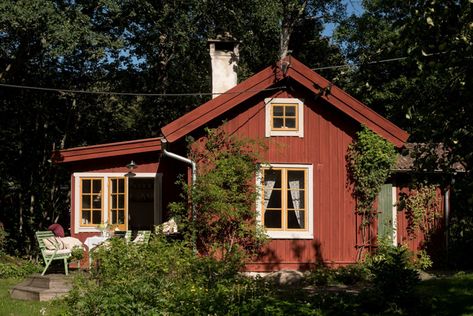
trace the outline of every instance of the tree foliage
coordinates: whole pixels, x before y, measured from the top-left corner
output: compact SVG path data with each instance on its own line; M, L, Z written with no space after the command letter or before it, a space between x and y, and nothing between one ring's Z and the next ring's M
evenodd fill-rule
M454 229L450 230L452 242L449 246L460 245L457 249L451 249L459 259L472 242L462 242L470 239L461 236L470 236L473 209L471 171L473 163L473 116L473 64L471 60L473 53L473 35L472 12L473 3L469 0L451 1L431 1L363 0L364 13L358 16L352 16L342 23L337 32L338 40L347 58L359 64L340 76L340 83L354 95L410 133L410 142L425 143L416 160L418 169L432 171L444 170L442 183L446 186L452 183L452 167L462 165L467 173L458 177L453 187L452 204ZM442 143L445 150L441 158L436 150L438 143ZM368 63L387 59L394 60L377 64ZM464 258L458 261L471 262Z
M216 255L224 260L228 260L241 255L250 255L259 249L264 241L263 233L257 225L254 204L257 194L254 178L257 170L258 153L265 149L255 141L239 139L225 132L223 128L207 130L207 137L202 141L196 142L191 145L191 159L197 163L198 176L196 182L189 187L186 182L182 183L187 194L183 202L173 204L171 208L178 217L201 253L208 255ZM189 209L192 208L193 215L189 217Z

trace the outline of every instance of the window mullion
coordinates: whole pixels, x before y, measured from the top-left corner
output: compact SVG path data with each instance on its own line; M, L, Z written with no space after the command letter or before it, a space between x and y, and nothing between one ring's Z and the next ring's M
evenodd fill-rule
M280 170L282 170L281 189L282 198L282 202L281 209L282 207L283 225L283 230L287 230L288 226L287 219L288 221L287 208L287 202L288 204L287 197L287 170L288 169L284 168Z

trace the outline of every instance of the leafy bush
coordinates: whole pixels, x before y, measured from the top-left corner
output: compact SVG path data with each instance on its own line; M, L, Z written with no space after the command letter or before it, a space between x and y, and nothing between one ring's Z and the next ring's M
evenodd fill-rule
M370 272L366 265L360 264L353 264L355 265L350 265L343 267L337 269L334 277L337 282L347 285L352 285L360 283L369 281L370 276Z
M248 312L261 307L260 300L267 292L261 280L254 280L242 277L237 272L241 266L240 262L218 261L211 257L202 257L195 254L190 246L183 241L168 242L162 238L158 237L151 240L149 245L139 245L127 244L120 240L113 240L108 247L104 247L95 253L97 263L92 272L92 277L77 277L73 290L67 299L67 303L71 307L70 314L79 315L119 315L124 313L133 315L154 314L158 315L167 314L185 315L206 314L236 314L243 305Z
M177 203L171 203L170 208L188 239L194 241L200 253L207 255L214 255L226 261L228 256L244 256L256 253L265 240L264 235L256 223L256 214L254 210L254 204L257 194L254 179L257 169L258 154L264 150L263 146L254 141L240 139L225 132L223 128L207 129L207 135L202 141L191 143L190 148L190 157L197 163L198 178L192 187L185 181L180 182L184 189L184 200ZM188 216L190 208L195 212L192 217Z
M17 278L24 277L33 273L41 271L41 267L31 261L5 255L0 255L0 279L9 278Z
M331 283L335 280L335 270L333 270L327 267L322 265L318 265L315 269L311 271L309 275L307 277L307 283L318 286L325 286Z
M360 299L364 300L368 309L372 308L378 312L399 313L415 306L418 299L415 289L419 282L419 276L417 271L414 267L411 259L412 255L406 246L392 246L380 247L375 255L371 257L367 260L367 266L372 274L372 287L365 290Z

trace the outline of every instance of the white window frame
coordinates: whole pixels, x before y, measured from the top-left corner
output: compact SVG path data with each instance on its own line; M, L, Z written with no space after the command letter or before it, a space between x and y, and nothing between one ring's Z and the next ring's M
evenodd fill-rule
M314 179L313 176L313 166L310 164L260 164L256 177L256 185L258 194L256 203L257 218L257 222L265 232L267 236L272 239L314 239L313 229L314 211L313 188ZM262 181L263 177L262 168L272 168L307 169L307 212L308 216L307 226L307 230L301 231L285 230L281 231L265 230L263 226L262 214L263 212L263 200L262 191L263 185Z
M299 99L295 98L265 98L265 137L282 136L293 136L303 138L304 136L304 110L303 101ZM272 130L272 123L271 121L272 117L271 113L272 105L277 103L286 104L293 104L297 105L297 121L298 130Z
M74 198L73 202L75 212L74 213L74 233L91 232L100 232L99 227L89 226L81 226L80 209L80 201L81 197L80 182L82 178L103 178L103 193L102 216L103 222L108 222L109 218L109 178L124 177L128 174L126 173L104 173L82 172L77 173L73 173L74 189ZM154 211L154 222L159 225L162 218L162 173L139 173L135 172L135 177L140 178L155 178L154 204L155 202ZM126 208L128 211L128 197L125 201Z

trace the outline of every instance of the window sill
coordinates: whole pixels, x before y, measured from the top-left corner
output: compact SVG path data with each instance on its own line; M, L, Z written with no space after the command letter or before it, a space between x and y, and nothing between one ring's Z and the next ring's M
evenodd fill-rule
M294 231L295 232L287 231L266 231L266 236L271 239L314 239L314 237L312 233L307 231L302 232L298 232Z

